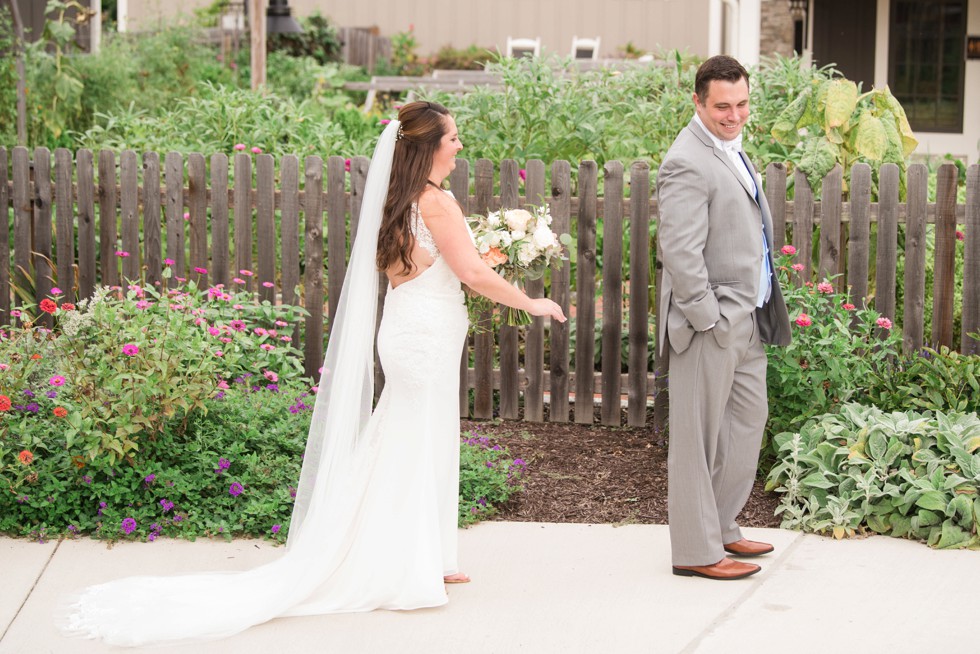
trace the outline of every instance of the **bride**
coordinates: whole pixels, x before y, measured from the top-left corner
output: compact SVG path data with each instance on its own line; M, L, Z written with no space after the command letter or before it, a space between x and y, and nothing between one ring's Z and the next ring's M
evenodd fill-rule
M462 147L454 120L445 107L428 101L406 104L379 138L366 182L357 234L325 357L285 553L269 564L245 572L219 572L169 577L132 577L90 587L68 600L58 623L65 635L102 639L109 644L132 646L223 638L276 617L392 609L405 610L446 604L445 584L470 581L457 566L457 529L459 460L458 369L468 323L461 283L497 302L564 322L562 309L549 299L532 299L494 273L477 254L459 205L441 186ZM390 281L376 343L387 383L372 413L374 341L379 269Z

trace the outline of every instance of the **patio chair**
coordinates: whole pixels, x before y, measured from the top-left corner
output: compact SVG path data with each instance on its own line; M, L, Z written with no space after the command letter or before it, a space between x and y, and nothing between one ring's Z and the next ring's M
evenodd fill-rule
M588 38L581 38L573 36L570 56L574 59L586 59L597 60L599 56L600 36L594 39Z
M520 57L524 56L531 57L536 57L540 56L541 40L539 36L533 39L529 38L517 38L507 37L506 57Z

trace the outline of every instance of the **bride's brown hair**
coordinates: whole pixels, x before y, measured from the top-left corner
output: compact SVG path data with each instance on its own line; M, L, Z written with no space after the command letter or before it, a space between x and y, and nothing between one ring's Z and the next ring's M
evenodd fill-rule
M398 115L400 127L394 150L388 192L378 237L377 266L382 272L400 260L403 276L408 274L415 268L410 255L416 243L410 225L412 205L417 202L427 183L435 154L446 131L449 112L444 106L433 102L413 102L403 106Z

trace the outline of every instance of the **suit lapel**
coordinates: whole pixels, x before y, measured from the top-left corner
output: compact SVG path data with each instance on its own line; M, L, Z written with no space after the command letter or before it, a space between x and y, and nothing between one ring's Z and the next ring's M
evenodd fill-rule
M688 126L692 131L705 146L711 149L714 156L727 167L736 180L743 188L750 197L755 201L755 195L751 186L747 184L741 173L736 168L734 164L727 154L715 146L714 142L708 134L692 119ZM755 177L754 170L750 164L748 167L751 174Z

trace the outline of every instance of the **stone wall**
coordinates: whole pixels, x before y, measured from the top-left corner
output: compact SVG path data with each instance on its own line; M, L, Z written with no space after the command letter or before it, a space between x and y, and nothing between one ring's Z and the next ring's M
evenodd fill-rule
M761 0L761 21L760 56L767 56L775 53L785 56L793 55L794 23L789 12L789 5L787 0Z

